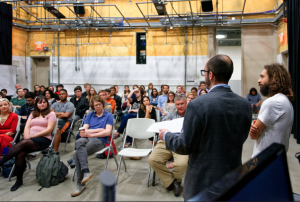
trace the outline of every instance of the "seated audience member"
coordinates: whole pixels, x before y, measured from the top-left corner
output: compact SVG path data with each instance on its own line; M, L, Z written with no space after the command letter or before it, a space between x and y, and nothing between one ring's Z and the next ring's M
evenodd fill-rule
M187 97L187 104L191 101L196 98L194 93L188 93L186 99Z
M70 103L71 101L76 109L75 116L75 122L76 122L80 119L82 119L87 109L88 111L89 107L89 103L88 99L82 96L82 90L81 86L78 86L74 88L74 92L75 96L70 99Z
M130 90L128 85L125 85L124 90L124 92L122 100L123 104L122 102L122 109L127 109L125 108L130 107L130 103L129 103L127 98L130 93Z
M24 94L25 96L27 92L28 92L30 91L26 88L23 88Z
M119 97L123 98L123 94L120 90L119 92L119 88L118 85L114 85L113 87L115 87L116 91L116 92L115 95L116 93Z
M185 86L182 86L182 93L186 95L184 96L187 96L188 92L186 92L186 90Z
M2 92L4 96L1 97L4 98L8 98L6 99L11 100L11 96L7 96L7 90L6 89L2 89L1 92Z
M138 117L141 118L145 118L154 119L156 122L156 114L155 109L152 104L151 106L150 104L150 100L148 96L143 96L142 101L140 105L140 109L138 111Z
M13 140L13 135L15 134L16 128L18 121L18 115L14 113L11 112L8 99L4 98L0 98L0 116L1 114L0 121L0 156L2 152L4 147L9 146L10 144Z
M200 94L198 95L202 95L208 93L207 90L200 90Z
M147 96L151 96L151 95L153 88L153 83L149 83L148 85L148 89L146 90L146 94Z
M161 87L161 91L158 92L158 94L159 96L163 94L163 87L166 85L162 84Z
M96 96L97 94L96 90L94 89L96 88L91 87L88 92L87 94L87 98L89 102L93 99L92 98Z
M55 92L59 97L60 91L60 90L64 89L64 86L62 84L58 84L56 87L56 92Z
M76 150L73 157L75 162L77 175L77 186L75 190L71 194L72 197L80 195L84 190L86 188L85 183L89 181L93 176L93 175L89 170L87 157L92 154L104 148L109 140L110 135L114 124L112 114L105 111L104 108L104 100L99 96L95 96L92 101L91 104L92 109L96 111L88 114L84 122L84 126L85 130L81 130L80 133L81 139L76 140L75 144Z
M37 96L41 95L44 93L40 90L40 86L39 85L35 85L34 88L34 92L36 95Z
M53 86L50 86L48 87L48 90L52 91L53 96L50 97L55 98L55 100L59 100L59 95L54 92L54 87ZM50 107L52 107L50 106ZM51 105L51 104L50 104Z
M149 157L148 162L150 166L154 169L157 175L167 190L173 190L174 194L176 197L180 195L182 191L181 183L182 179L182 175L186 172L188 160L188 155L180 155L166 149L165 141L159 140L157 144L154 148L153 151ZM164 121L171 120L183 117L185 113L187 104L186 101L186 97L180 95L175 97L175 104L177 110L170 113L162 119ZM167 161L173 157L174 159L174 164L173 162L174 170L171 172L166 166Z
M50 107L48 102L44 96L38 96L34 107L34 111L30 115L27 121L24 132L24 140L22 140L11 148L8 151L4 158L0 160L0 167L6 162L15 157L15 171L17 178L16 183L11 187L11 191L16 191L23 183L23 174L25 170L26 164L26 160L25 158L29 153L42 150L48 148L51 143L51 133L55 126L56 122L56 118L54 113L50 111Z
M41 84L40 89L41 94L44 94L45 88L45 87L46 86L42 85Z
M156 107L158 103L158 99L159 95L158 97L158 92L156 88L153 88L152 90L149 99L150 97L150 105L153 105L156 109Z
M249 93L246 97L246 99L250 102L252 109L252 113L254 114L258 114L260 107L260 106L262 99L260 95L255 88L251 88Z
M176 109L176 107L174 101L175 97L175 93L171 91L171 92L168 93L168 97L167 102L164 103L163 108L163 112L162 116L166 116L167 115L171 112L175 111ZM182 96L184 96L183 94Z
M112 113L112 107L109 103L105 102L104 105L104 110L110 113ZM106 100L106 91L104 90L100 90L98 93L99 96L105 100Z
M144 92L142 88L135 88L128 96L128 101L129 101L131 105L131 109L129 111L128 109L128 114L124 117L117 131L114 132L114 138L118 138L119 137L121 133L123 133L125 127L126 127L128 119L135 118L137 117L138 110L140 109L140 103L142 96L140 95L144 94ZM130 146L132 142L132 138L127 136L127 140L126 138L127 144L124 146L126 147ZM135 93L136 97L137 98L132 98L133 93Z
M83 93L82 92L82 97L83 97L87 98L89 90L90 90L91 86L89 83L85 83L87 84L84 84L84 87L86 91Z
M111 90L109 89L105 89L106 93L106 98L105 102L111 105L112 110L112 114L113 114L115 110L116 104L115 100L111 97Z
M163 91L163 95L160 95L158 99L158 102L157 106L162 115L164 116L163 110L163 106L166 101L167 103L168 97L169 87L168 85L164 85L163 88L162 93Z
M12 97L13 98L17 98L18 97L17 90L22 87L21 86L20 84L16 84L15 86L16 92Z
M277 143L285 145L285 151L288 152L289 146L289 142L294 120L294 110L291 102L294 98L292 87L290 74L288 72L282 65L276 63L269 65L265 65L263 70L258 81L260 87L260 91L262 95L268 97L263 103L260 111L258 115L258 119L252 125L250 131L250 135L251 139L256 140L255 143L252 157L256 156L262 151L268 147L273 143Z
M111 94L111 99L112 97L115 101L116 105L116 109L117 111L121 110L122 104L122 98L116 94L116 90L114 86L110 88Z
M145 90L145 86L143 85L139 86L144 90L144 95L141 96L146 96L146 94L147 94Z
M140 87L136 84L133 85L133 90L138 89ZM135 93L134 93L131 98L134 99L136 99L136 97Z
M203 80L201 83L200 81L200 84L198 88L197 96L200 96L200 91L202 90L206 90L206 84Z
M55 112L55 114L58 119L58 131L56 137L54 141L54 151L58 151L59 146L61 139L61 134L63 134L69 127L72 120L72 115L75 108L72 102L68 101L67 98L67 94L68 96L67 90L63 89L61 89L59 94L60 100L60 101L53 104L50 109L51 109L51 111Z
M176 95L181 95L185 96L185 95L182 91L182 86L178 85L177 88Z
M21 108L25 103L26 105L26 101L24 97L25 97L24 92L22 88L20 88L17 90L18 96L17 98L12 98L10 101L15 108L16 106L16 110L17 109Z
M58 94L54 94L53 91L52 91L48 89L47 88L44 92L44 95L47 101L49 102L50 106L51 107L56 101L57 103L56 97L55 99L55 95L57 95Z
M20 133L23 133L24 131L25 126L29 116L34 109L35 103L35 97L36 99L35 93L31 92L29 92L25 94L25 96L26 104L21 107L18 111L19 111L18 115L22 117L21 122L20 129Z
M195 98L197 97L197 91L198 91L196 87L192 87L194 88L191 88L191 93L193 93Z

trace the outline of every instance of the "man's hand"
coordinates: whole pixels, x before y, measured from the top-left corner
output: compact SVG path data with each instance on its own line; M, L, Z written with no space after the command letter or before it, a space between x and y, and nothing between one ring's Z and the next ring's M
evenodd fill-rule
M255 120L251 126L250 131L250 138L254 140L257 140L258 139L260 135L259 130L255 124L256 121Z
M7 136L11 136L15 133L13 133L10 131L11 132L7 132L6 134Z
M251 104L252 109L253 108L253 104Z
M257 108L259 105L259 103L257 103L256 106Z
M90 134L84 130L83 130L81 131L80 132L80 136L82 137L86 137L86 138L90 137Z
M164 141L163 137L164 133L168 131L167 129L159 129L159 136L160 140Z

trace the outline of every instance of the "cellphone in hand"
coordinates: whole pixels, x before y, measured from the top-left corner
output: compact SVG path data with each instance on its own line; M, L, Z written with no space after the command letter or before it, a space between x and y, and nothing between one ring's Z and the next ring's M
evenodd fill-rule
M80 127L79 130L80 131L85 130L85 128L84 127Z

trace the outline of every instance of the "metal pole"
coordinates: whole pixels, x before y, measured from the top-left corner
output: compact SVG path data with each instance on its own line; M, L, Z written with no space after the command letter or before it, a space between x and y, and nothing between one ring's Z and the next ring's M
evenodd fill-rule
M149 26L150 27L151 27L148 21L143 13L140 8L137 2L136 4L137 6L143 16L145 20Z
M48 25L43 22L43 21L36 17L31 13L25 9L21 7L22 11L23 10L29 14L33 17L35 18L44 24L51 29L53 29Z
M29 40L32 36L33 35L34 35L34 33L30 35L26 42L25 43L25 79L27 79L27 74L26 61L27 60L26 57L26 50L27 48L26 47Z
M243 10L242 11L240 23L242 23L243 15L245 6L246 0L244 0Z
M185 27L185 70L184 85L186 89L186 83L187 69L187 27Z
M59 59L60 61L59 56L59 31L57 31L57 41L58 47L57 45L58 49L57 54L58 54L57 59L58 75L58 84L60 84L60 63Z
M216 12L217 10L216 15L216 25L218 25L218 0L216 0Z

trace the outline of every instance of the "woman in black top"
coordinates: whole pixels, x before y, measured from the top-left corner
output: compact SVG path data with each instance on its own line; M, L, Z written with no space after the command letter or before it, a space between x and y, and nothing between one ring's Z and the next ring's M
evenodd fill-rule
M156 122L156 115L155 108L151 105L150 104L150 100L148 96L143 96L142 102L141 103L141 107L138 112L138 117L141 118L145 118L154 119Z

